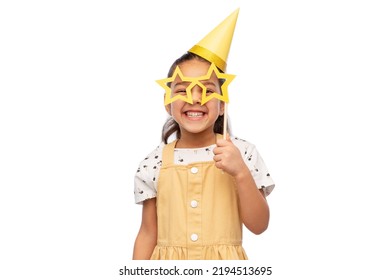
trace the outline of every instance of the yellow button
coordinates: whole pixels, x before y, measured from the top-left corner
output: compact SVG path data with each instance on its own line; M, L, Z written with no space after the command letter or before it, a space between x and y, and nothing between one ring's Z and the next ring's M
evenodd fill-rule
M196 234L192 234L191 236L191 240L195 242L196 241L198 240L198 235Z
M196 208L198 206L198 202L196 200L192 200L191 203L190 202L192 208Z
M192 167L191 169L191 173L194 174L198 173L198 168L196 167Z

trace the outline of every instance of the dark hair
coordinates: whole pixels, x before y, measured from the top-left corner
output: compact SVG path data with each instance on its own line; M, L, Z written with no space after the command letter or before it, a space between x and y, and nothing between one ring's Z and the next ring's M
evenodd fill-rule
M168 139L172 134L176 133L176 138L179 139L181 138L180 128L177 122L170 116L169 116L164 125L162 131L162 141L166 144L168 143ZM210 62L203 58L191 52L187 52L175 61L170 68L167 77L172 77L173 73L177 66L186 61L195 60ZM223 133L223 129L224 115L220 115L217 119L214 125L214 132L222 134ZM225 80L220 80L220 84L221 86ZM227 131L229 131L229 123L227 123ZM219 69L220 73L222 71Z

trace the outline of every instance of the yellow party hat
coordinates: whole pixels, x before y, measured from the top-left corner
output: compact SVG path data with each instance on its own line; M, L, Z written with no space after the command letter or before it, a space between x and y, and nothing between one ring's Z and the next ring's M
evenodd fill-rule
M214 64L223 71L226 71L227 61L231 43L233 36L237 19L238 18L239 8L230 15L216 27L206 36L199 42L190 49L189 52L196 54Z

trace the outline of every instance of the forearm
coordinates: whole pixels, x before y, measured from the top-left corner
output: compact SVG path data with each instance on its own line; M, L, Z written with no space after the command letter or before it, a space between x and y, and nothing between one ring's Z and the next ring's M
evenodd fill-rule
M141 226L139 232L135 241L133 253L133 260L143 260L150 259L157 242L157 223L156 202L156 198L144 201L143 205L142 218Z
M146 260L150 259L151 256L154 249L155 248L157 239L156 234L152 233L149 233L145 232L141 229L135 241L133 253L133 260Z
M256 234L260 234L266 230L268 226L269 218L269 208L266 200L261 191L257 187L253 178L248 168L244 168L243 170L234 177L236 182L239 199L240 210L240 214L244 224L250 231Z

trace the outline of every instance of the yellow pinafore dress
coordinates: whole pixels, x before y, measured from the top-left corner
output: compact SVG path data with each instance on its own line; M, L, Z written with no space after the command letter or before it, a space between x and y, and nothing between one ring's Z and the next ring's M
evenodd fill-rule
M174 165L174 151L176 140L166 145L163 150L162 164L158 181L157 202L158 233L157 244L151 256L152 260L229 260L248 259L242 245L242 222L240 218L237 191L233 178L216 167L213 161L207 162L199 162L187 165Z

